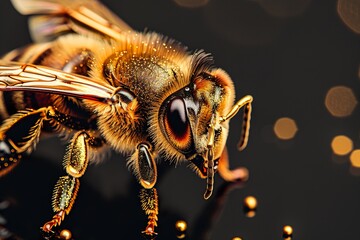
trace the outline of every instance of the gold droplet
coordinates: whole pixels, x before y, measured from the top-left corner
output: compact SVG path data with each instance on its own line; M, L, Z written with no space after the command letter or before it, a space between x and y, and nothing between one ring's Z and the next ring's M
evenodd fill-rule
M60 238L66 240L72 239L71 238L72 236L71 231L67 230L68 229L63 229L60 233Z
M256 214L257 203L257 199L256 198L252 196L249 196L244 199L244 211L246 216L250 218L254 217Z
M360 168L360 149L357 149L353 151L352 152L350 155L350 161L352 166L358 168Z
M247 208L251 209L255 209L257 206L257 199L255 197L251 196L247 196L244 200L244 204Z
M182 232L186 231L187 227L187 223L183 220L178 220L175 224L175 225L177 231Z
M284 118L280 118L275 122L274 127L274 131L276 135L279 139L286 140L293 139L298 129L296 123L293 119L286 117L282 117Z
M357 100L353 92L349 87L341 86L335 86L328 90L328 91L325 98L325 105L327 109L330 113L332 115L335 117L346 117L351 115L353 111L357 104Z
M243 239L239 237L236 237L232 238L232 240L241 240Z
M284 225L283 232L284 234L288 235L292 235L293 231L292 227L288 225L286 225L285 227Z
M287 225L283 227L283 238L285 239L289 239L290 237L290 240L293 233L293 228L291 226Z
M353 148L353 144L352 140L348 137L344 135L339 135L334 137L331 143L331 147L334 153L335 154L341 156L347 155L347 154L351 152Z

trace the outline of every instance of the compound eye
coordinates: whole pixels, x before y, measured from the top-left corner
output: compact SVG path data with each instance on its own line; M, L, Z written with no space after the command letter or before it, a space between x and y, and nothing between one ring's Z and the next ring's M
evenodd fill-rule
M182 152L186 152L189 148L191 144L191 135L190 126L188 118L184 101L180 98L174 98L168 103L164 117L165 129L170 141Z

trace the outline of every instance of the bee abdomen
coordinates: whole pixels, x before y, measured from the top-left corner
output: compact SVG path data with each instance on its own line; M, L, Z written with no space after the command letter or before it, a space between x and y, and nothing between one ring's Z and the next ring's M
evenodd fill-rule
M27 63L40 64L42 61L44 59L51 54L51 45L50 43L46 43L44 44L34 44L13 50L5 55L3 57L4 60L9 61L22 62Z

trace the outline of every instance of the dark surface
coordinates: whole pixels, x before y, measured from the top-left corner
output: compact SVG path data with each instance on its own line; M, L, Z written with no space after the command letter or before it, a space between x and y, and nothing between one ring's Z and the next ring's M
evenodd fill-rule
M103 1L132 27L138 30L147 29L162 33L181 41L192 49L203 49L214 54L217 65L225 69L235 82L238 98L250 93L255 98L249 145L244 152L236 152L236 144L240 134L240 115L231 121L231 133L228 142L232 167L245 166L250 170L250 180L244 185L227 186L217 175L214 196L208 201L204 200L205 183L183 164L176 167L163 161L160 165L158 184L160 207L158 239L176 239L175 221L182 218L188 222L187 239L205 239L228 240L240 235L244 240L281 239L283 225L291 225L294 230L294 239L360 239L359 225L360 221L360 177L350 174L350 164L347 155L336 162L330 146L332 138L339 134L345 134L353 140L355 148L359 147L359 110L357 106L352 115L345 118L335 118L325 109L324 100L329 87L340 85L349 86L358 97L360 86L358 76L360 57L359 35L351 32L336 14L336 1L293 1L281 17L271 16L254 1L211 0L206 6L193 9L180 7L171 1L156 1L141 0L125 1ZM146 219L141 210L138 197L139 186L132 175L126 169L124 157L114 153L108 160L97 166L91 166L81 181L80 192L73 210L62 226L72 231L75 239L141 239L140 232L146 224ZM5 227L22 239L40 239L39 227L52 216L50 204L52 189L58 177L64 174L61 163L65 148L57 139L41 141L31 159L25 160L10 174L0 180L0 198L10 200L10 206L0 212L1 221L6 220ZM0 3L1 54L30 42L27 26L27 18L20 15L13 9L9 1L5 0ZM299 129L295 137L287 141L277 139L272 130L275 121L281 117L289 117L295 120ZM248 219L243 212L243 199L249 195L256 196L259 204L256 216ZM300 2L306 2L302 8Z

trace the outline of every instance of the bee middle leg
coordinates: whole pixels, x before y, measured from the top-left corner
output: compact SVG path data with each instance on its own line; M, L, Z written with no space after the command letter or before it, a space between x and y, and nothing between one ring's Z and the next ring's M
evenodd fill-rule
M30 109L22 110L6 119L0 127L0 176L4 175L17 165L23 154L32 152L38 141L44 121L50 121L53 126L64 126L74 130L79 130L72 138L71 143L64 158L64 164L67 174L66 176L60 177L56 184L54 189L52 206L55 213L52 219L44 224L43 230L49 232L55 226L60 225L63 220L65 215L69 213L76 198L80 183L79 179L84 173L87 167L89 160L89 148L97 148L102 146L103 142L101 138L91 136L86 130L79 129L90 129L89 123L85 120L77 119L57 111L54 107L49 106L36 109Z
M158 197L156 188L147 189L143 188L140 192L140 196L142 209L143 209L148 217L148 223L145 229L142 233L149 236L158 235L155 231L155 227L157 226L158 214Z
M151 153L150 145L147 143L139 143L133 157L134 164L133 166L135 174L143 188L140 192L140 196L141 206L148 218L148 223L145 229L142 233L148 236L152 236L156 235L155 228L157 226L158 214L158 197L156 188L154 188L157 178L157 169L156 164L153 157Z
M80 183L79 179L85 172L89 162L89 148L99 147L99 142L97 138L91 136L85 131L79 131L74 135L68 148L66 154L64 158L64 165L67 175L60 177L55 186L52 199L52 204L53 210L55 214L52 219L44 224L42 228L43 231L48 232L52 231L52 227L59 226L64 219L65 215L68 215L75 201L79 188Z

